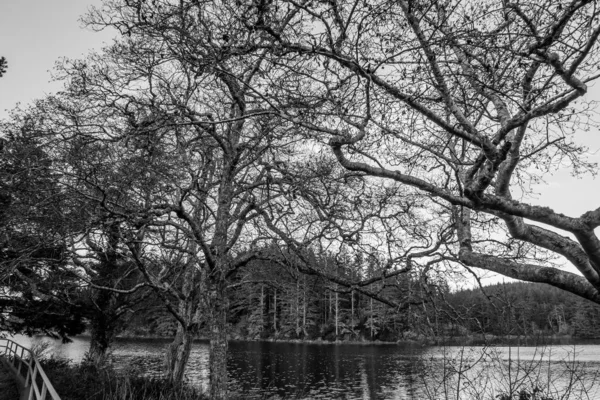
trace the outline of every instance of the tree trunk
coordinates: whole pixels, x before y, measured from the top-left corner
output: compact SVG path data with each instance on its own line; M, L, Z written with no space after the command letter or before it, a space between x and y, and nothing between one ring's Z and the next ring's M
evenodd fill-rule
M335 332L336 340L338 339L339 331L339 301L337 289L337 285L336 283L335 303Z
M225 282L222 281L213 283L210 289L209 297L210 319L210 347L209 362L210 384L210 400L222 400L227 399L227 350L228 346L227 339L227 326L226 322L227 316L227 299L225 290L226 286Z
M274 292L274 298L273 317L273 328L274 332L277 332L277 289L275 289Z
M184 328L181 324L178 324L176 335L172 343L168 347L166 354L167 374L167 378L170 383L177 385L181 384L183 380L185 369L190 355L193 338L193 334L189 330Z
M179 298L178 311L179 318L183 319L183 324L179 319L177 325L177 331L173 341L166 350L166 364L167 370L166 377L169 382L177 386L182 382L189 357L193 340L198 331L198 327L200 320L200 302L199 293L204 292L206 283L205 278L201 269L197 269L193 260L188 260L183 283L182 292L183 298ZM195 252L195 244L190 245L191 252Z
M264 286L265 285L261 284L261 288L260 305L260 330L262 333L265 328L265 323L264 312L265 308L264 303Z
M300 331L299 326L300 328L300 296L299 283L299 279L297 279L296 282L296 300L295 298L296 313L295 317L296 323L296 336L299 337Z
M370 321L370 330L371 340L373 340L374 332L374 325L373 320L374 316L373 311L373 300L371 297L370 302L370 312L371 316Z
M333 311L333 306L332 295L331 290L328 290L328 299L329 317L329 321L332 317Z
M303 328L303 331L306 332L306 276L303 276L303 320L302 324Z
M99 315L91 321L91 334L90 347L88 353L89 360L95 363L103 364L106 360L106 353L111 344L115 334L114 329L109 322L105 315Z
M354 331L354 292L355 291L351 290L351 329L353 333Z

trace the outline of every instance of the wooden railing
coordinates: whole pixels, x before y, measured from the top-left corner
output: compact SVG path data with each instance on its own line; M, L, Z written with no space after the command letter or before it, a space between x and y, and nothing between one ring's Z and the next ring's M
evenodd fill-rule
M59 396L56 392L35 355L28 349L9 339L0 339L0 354L3 354L9 369L10 367L24 389L25 389L28 400L60 400Z

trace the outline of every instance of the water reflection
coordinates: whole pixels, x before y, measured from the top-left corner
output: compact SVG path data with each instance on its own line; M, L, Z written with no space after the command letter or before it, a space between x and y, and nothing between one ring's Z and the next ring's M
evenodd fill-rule
M424 351L420 349L388 345L368 346L344 345L310 345L298 343L244 342L234 342L230 344L231 353L228 364L232 380L232 388L245 393L257 390L274 395L314 398L343 398L374 399L378 398L399 399L410 398L416 387L414 379L416 363L412 362Z
M455 391L459 382L451 372L462 369L466 370L461 385L473 385L464 398L472 398L473 393L486 393L486 398L493 398L505 389L503 381L496 378L508 372L505 368L519 360L519 366L538 367L555 378L550 382L558 388L570 378L559 374L557 368L572 364L573 356L582 368L578 375L590 380L597 374L600 358L600 345L532 347L477 347L467 348L460 346L434 347L387 345L343 345L263 342L234 342L230 343L228 366L231 391L243 393L245 398L283 397L307 399L383 399L400 400L430 398L444 398L448 392ZM169 341L129 339L117 341L111 355L117 367L134 369L148 375L160 375L163 367L163 350ZM206 387L208 380L208 343L198 342L193 345L186 379L193 385ZM76 362L81 360L89 344L87 338L76 338L69 344L52 341L49 351L58 356L72 359ZM18 337L18 341L27 346L49 339ZM483 354L488 361L475 363ZM454 378L444 381L441 377L449 375ZM595 398L597 391L588 398Z

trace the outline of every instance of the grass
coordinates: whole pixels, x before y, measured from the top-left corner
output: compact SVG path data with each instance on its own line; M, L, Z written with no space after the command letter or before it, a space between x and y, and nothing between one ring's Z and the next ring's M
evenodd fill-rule
M184 385L177 386L169 383L166 379L147 377L141 375L133 371L115 371L111 366L99 366L93 363L85 361L78 365L63 359L48 358L41 361L43 368L62 400L193 400L200 400L208 398L203 392L195 388Z

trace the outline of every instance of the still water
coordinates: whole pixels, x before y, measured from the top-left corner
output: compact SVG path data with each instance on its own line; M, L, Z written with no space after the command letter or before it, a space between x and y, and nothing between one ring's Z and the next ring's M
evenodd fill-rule
M318 344L232 341L229 348L228 368L231 390L244 394L243 398L352 399L389 399L393 400L457 398L456 391L462 392L461 399L495 399L503 393L509 392L532 391L536 386L557 399L567 386L571 387L570 399L600 399L600 383L595 385L600 368L600 344L567 344L538 347L529 346L491 347L396 345ZM117 368L137 370L145 374L159 376L163 366L163 351L168 342L163 340L123 339L116 342L111 355ZM90 344L87 338L76 338L68 345L48 338L16 336L16 340L27 347L45 341L51 342L47 353L80 362ZM187 380L193 385L206 387L208 380L208 343L199 342L194 344L187 371Z

